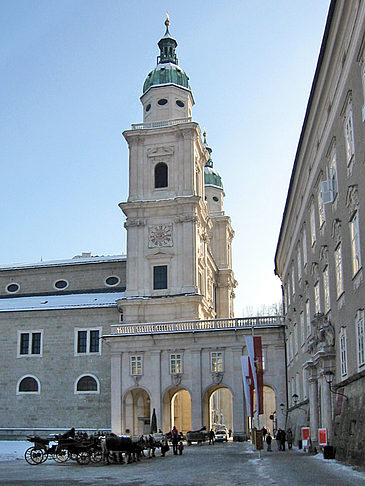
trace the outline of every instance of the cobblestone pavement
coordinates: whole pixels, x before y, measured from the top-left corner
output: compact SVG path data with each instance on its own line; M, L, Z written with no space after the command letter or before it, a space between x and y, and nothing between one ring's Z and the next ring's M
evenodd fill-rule
M275 485L341 486L365 486L365 473L356 471L333 461L325 461L316 456L308 456L297 450L282 452L275 451L271 453L263 452L260 460L257 452L253 452L251 444L230 442L226 444L207 445L186 447L182 456L174 456L170 451L164 459L159 453L152 459L145 458L137 463L126 465L93 465L81 466L74 462L58 464L51 460L38 466L30 466L23 460L4 461L0 463L0 484L7 486L19 485L62 486L120 485L133 486L145 485L152 486L227 486L244 485L248 486Z

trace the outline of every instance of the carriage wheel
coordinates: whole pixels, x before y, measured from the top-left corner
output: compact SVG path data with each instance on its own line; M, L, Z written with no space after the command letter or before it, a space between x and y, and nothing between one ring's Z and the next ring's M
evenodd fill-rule
M90 456L88 452L84 451L82 452L80 452L77 456L77 461L80 465L84 465L89 464L90 460Z
M36 465L40 464L46 460L48 456L48 454L44 454L44 451L41 449L37 449L34 447L29 447L25 452L24 456L27 463L31 465ZM45 460L44 458L45 455Z
M101 462L102 458L102 452L98 450L96 450L91 452L91 457L90 455L91 462L96 463L97 463Z
M67 449L64 449L60 451L52 456L55 462L59 463L63 463L69 460L71 458Z

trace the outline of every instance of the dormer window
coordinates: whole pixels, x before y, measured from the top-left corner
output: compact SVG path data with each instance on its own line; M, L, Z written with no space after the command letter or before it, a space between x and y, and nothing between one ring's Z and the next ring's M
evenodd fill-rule
M162 163L158 163L155 167L155 188L166 188L168 185L168 166L164 163L160 162Z

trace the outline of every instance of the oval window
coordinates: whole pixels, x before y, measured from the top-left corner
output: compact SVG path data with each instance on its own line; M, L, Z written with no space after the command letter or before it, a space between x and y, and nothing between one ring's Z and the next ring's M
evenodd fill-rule
M158 104L162 106L168 103L168 100L163 98L163 99L158 100Z
M150 111L151 107L151 104L149 104L147 105L145 111L146 109L146 112Z
M179 100L177 100L176 103L177 106L181 108L183 108L185 105L183 101Z
M6 288L6 291L10 293L14 293L18 291L20 287L17 283L10 283L12 284L8 284Z
M219 200L216 196L213 196L213 200L216 202L220 201Z
M105 281L106 285L110 286L114 286L120 283L120 278L116 276L109 276Z
M56 281L54 285L55 287L56 288L60 290L64 289L68 286L68 282L64 280L60 280Z

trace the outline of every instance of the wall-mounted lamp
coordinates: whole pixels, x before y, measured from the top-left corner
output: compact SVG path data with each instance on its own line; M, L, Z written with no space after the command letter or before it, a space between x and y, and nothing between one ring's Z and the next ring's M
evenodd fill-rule
M342 396L348 401L348 396L343 393L338 392L334 390L333 390L332 386L333 380L335 375L333 371L329 370L328 370L324 372L324 375L327 383L328 383L330 391L335 394Z
M296 409L305 411L307 414L307 410L305 410L305 409L298 406L297 405L299 398L299 397L296 393L292 395L292 398L294 403L294 407L296 407Z

